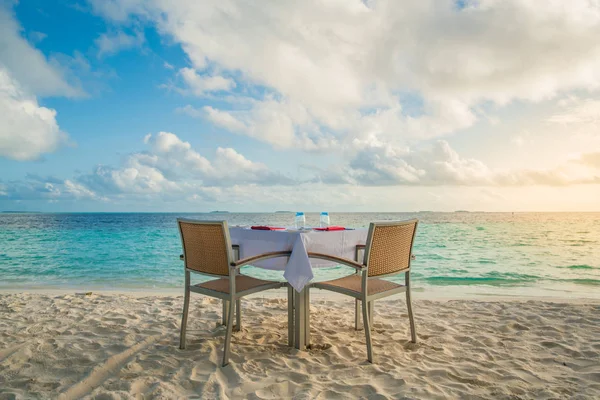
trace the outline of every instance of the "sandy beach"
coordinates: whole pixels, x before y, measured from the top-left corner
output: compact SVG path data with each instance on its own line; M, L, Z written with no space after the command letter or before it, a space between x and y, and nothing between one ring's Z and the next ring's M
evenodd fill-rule
M188 332L188 348L182 351L177 348L182 297L111 294L21 294L0 294L0 399L39 398L147 399L152 398L247 398L264 399L287 398L539 398L600 398L600 303L535 301L416 300L415 307L420 342L416 344L409 343L409 331L404 302L400 299L377 302L373 334L376 364L367 364L363 331L354 331L351 299L316 295L311 303L313 348L308 352L287 348L286 303L283 297L255 297L244 300L243 331L234 334L230 366L219 367L225 328L218 326L220 302L199 296L193 296Z

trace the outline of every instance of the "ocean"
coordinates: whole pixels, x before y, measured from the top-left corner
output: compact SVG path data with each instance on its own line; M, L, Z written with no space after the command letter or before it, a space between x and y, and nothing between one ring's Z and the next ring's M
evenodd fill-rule
M486 213L464 212L444 213L430 212L408 213L330 213L331 223L355 228L367 227L370 221L418 218L420 222L414 248L416 259L413 263L412 273L415 290L442 295L446 293L587 298L600 298L600 213ZM229 221L230 225L266 224L284 226L293 226L293 213L108 213L2 213L0 217L0 289L21 290L49 289L102 290L139 290L146 291L183 288L183 267L179 257L181 246L176 221L178 217ZM346 266L316 269L316 281L347 275L350 271ZM282 272L246 267L245 273L261 278L282 279ZM307 213L307 225L318 226L319 213Z

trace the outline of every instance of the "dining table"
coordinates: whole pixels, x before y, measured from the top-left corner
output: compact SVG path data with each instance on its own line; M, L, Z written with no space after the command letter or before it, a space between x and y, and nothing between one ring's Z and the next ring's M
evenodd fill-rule
M367 239L368 229L350 229L328 230L302 229L252 229L248 227L229 227L232 246L237 250L237 256L241 259L265 253L280 251L287 251L292 253L287 257L274 258L253 263L253 266L270 270L284 271L283 277L289 284L289 290L293 290L293 307L288 307L289 313L294 312L291 318L294 322L293 337L293 344L296 349L305 350L310 343L310 311L309 286L314 277L314 268L330 267L335 266L335 262L320 259L310 258L308 253L321 253L357 261L362 261L362 251Z

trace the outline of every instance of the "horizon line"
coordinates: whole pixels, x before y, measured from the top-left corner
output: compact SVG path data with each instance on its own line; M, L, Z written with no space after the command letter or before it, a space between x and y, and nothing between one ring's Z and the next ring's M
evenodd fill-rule
M289 214L297 212L295 211L47 211L3 210L0 214L278 214ZM600 210L571 211L488 211L478 210L474 211L466 210L444 211L425 210L417 211L327 211L330 213L351 213L374 214L382 214L386 213L393 214L423 213L421 214L432 213L458 214L465 213L511 213L516 214L539 213L600 213ZM303 211L306 213L321 213L322 211Z

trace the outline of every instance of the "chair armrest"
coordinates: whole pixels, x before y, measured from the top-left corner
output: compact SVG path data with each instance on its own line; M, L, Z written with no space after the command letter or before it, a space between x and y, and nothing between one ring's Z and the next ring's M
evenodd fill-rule
M334 256L328 254L320 253L308 252L309 258L315 258L322 259L339 263L348 266L352 267L360 271L364 270L366 267L362 264L355 261L340 257Z
M231 267L239 267L250 264L252 262L254 262L272 258L288 256L287 257L291 256L291 251L279 251L277 252L273 252L265 253L245 258L231 263Z

